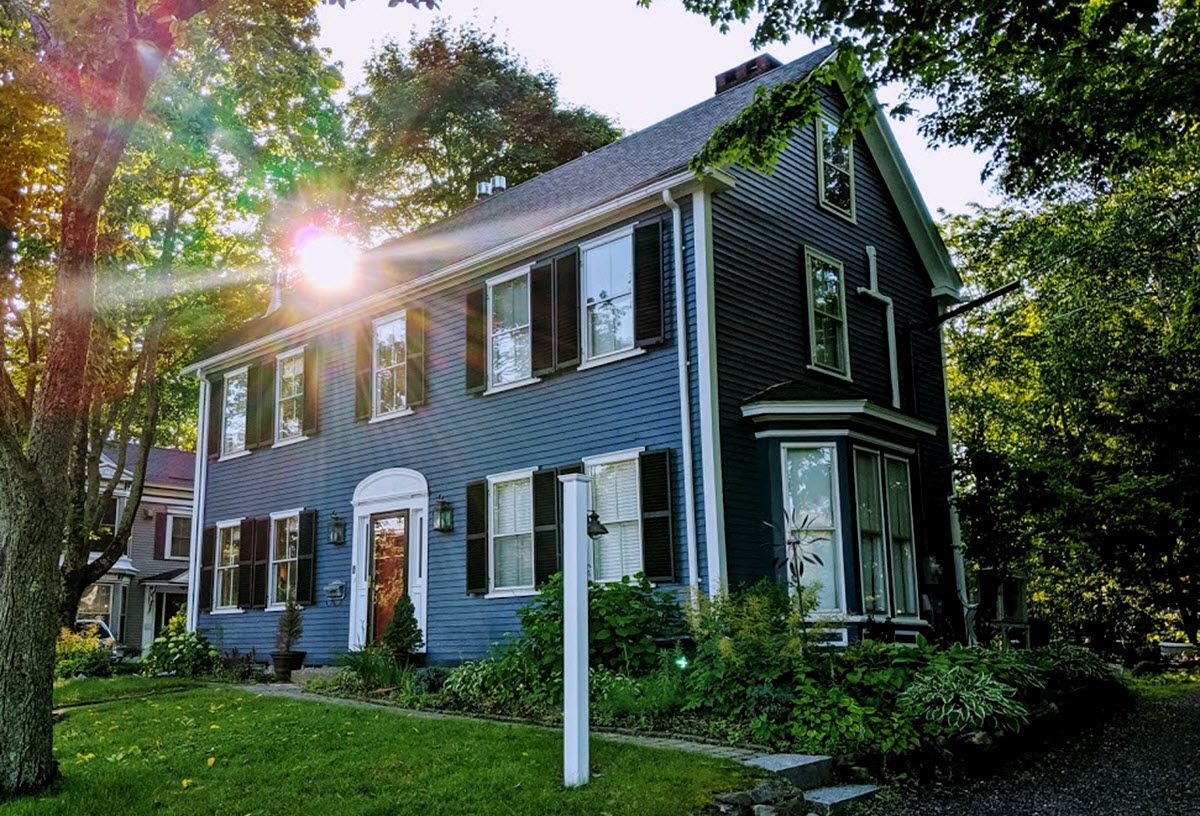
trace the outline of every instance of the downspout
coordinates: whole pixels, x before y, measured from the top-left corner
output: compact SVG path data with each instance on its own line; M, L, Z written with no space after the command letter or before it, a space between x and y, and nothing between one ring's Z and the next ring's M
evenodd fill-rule
M210 414L211 385L201 369L196 373L200 382L199 405L193 486L191 538L187 603L187 629L192 632L197 628L198 620L200 563L202 552L204 497L206 492L208 423Z
M674 284L677 350L685 505L685 517L687 552L687 570L690 601L696 602L699 597L698 552L690 391L690 362L688 352L688 332L686 306L685 277L683 261L683 235L681 210L668 189L662 192L663 201L672 210Z
M951 478L950 491L947 499L950 512L950 532L957 594L961 608L963 629L968 645L977 642L974 630L974 607L970 602L966 579L966 574L957 506L953 472L954 448L946 363L946 354L942 326L940 322L937 328L943 375L944 398L948 452L951 464ZM946 308L942 307L938 310L944 313Z

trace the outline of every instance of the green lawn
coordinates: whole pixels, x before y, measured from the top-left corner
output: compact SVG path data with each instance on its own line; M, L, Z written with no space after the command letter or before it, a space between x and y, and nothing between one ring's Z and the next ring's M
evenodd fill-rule
M564 790L561 785L561 736L553 731L515 724L432 719L311 702L264 697L241 691L208 688L74 709L56 729L56 748L64 779L45 795L0 804L0 816L59 814L200 814L222 816L404 814L468 816L472 814L635 814L677 816L697 811L716 791L738 787L746 771L732 763L675 751L593 740L593 783L581 789Z
M86 678L62 680L56 681L54 691L54 702L56 706L67 706L188 689L200 686L199 682L190 679L169 677L149 678L134 675L107 678Z

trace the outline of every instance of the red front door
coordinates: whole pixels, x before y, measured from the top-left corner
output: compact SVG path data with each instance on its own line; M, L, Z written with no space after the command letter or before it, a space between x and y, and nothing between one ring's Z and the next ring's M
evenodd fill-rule
M378 643L381 635L392 616L394 605L398 598L406 592L409 510L374 514L370 519L371 529L370 622L369 643Z

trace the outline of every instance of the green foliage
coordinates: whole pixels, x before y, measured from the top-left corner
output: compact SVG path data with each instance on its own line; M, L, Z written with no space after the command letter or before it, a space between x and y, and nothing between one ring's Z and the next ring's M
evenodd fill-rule
M397 663L390 649L380 646L371 646L362 649L347 652L340 657L338 662L348 675L352 675L361 689L372 692L382 689L395 688L404 685L411 674L412 669Z
M142 660L142 671L145 676L172 675L191 678L208 675L214 672L220 666L220 656L218 650L210 644L204 636L196 631L186 631L186 610L182 607L170 620L158 638L154 640Z
M914 681L896 698L901 710L923 729L935 737L945 738L979 731L1016 732L1027 723L1029 712L1016 698L1016 689L996 679L986 672L975 671L965 665L934 665L917 674Z
M282 652L290 652L303 633L303 624L300 606L293 599L289 598L278 620L275 638L276 647Z
M544 671L540 659L518 643L514 643L483 659L464 663L451 671L443 687L443 701L448 707L508 716L553 717L555 708L562 703L562 665Z
M402 663L410 661L424 643L422 633L416 621L415 608L411 599L406 593L397 598L393 608L393 613L381 636L381 644L390 654L394 662Z
M110 648L99 638L97 627L89 626L77 633L65 627L60 630L55 649L55 677L60 678L89 677L107 677L111 672Z
M671 593L654 589L643 574L634 578L624 577L620 582L589 583L589 621L590 665L609 669L636 676L652 669L658 664L659 643L664 639L681 634L683 626L678 607ZM563 587L561 574L557 574L543 587L537 599L519 610L518 617L522 628L519 649L525 650L548 673L561 672L563 633Z

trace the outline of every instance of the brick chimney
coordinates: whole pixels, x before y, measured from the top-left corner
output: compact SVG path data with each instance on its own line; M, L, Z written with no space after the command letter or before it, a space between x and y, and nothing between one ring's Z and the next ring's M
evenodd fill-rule
M781 66L780 62L769 54L763 54L715 76L716 95L720 93L757 77Z

